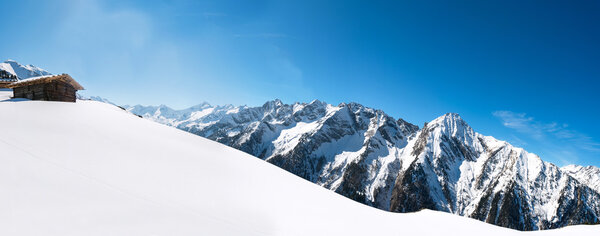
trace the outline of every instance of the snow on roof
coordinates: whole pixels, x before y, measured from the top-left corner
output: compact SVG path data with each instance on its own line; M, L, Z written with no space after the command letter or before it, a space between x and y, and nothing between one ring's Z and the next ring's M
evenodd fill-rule
M18 82L12 83L15 84L25 83L29 82L42 79L56 76L58 75L44 75L46 76L41 76L33 77L21 80L19 80Z
M12 88L24 86L44 83L48 83L54 81L61 81L69 84L75 88L77 90L83 90L84 88L70 76L67 74L62 74L58 75L51 75L39 76L26 79L15 82L7 86L8 88Z

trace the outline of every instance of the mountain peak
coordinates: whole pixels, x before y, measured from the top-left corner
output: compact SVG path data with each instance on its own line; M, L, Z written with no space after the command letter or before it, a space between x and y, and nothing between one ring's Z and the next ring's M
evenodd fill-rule
M458 113L447 113L435 119L429 123L430 125L433 124L455 124L468 126L468 125L462 118Z
M309 104L310 105L316 104L323 105L328 104L325 102L321 101L317 99L312 100Z
M18 66L23 67L23 65L16 61L11 59L9 59L4 62L5 63L10 64L10 65L14 67L14 66Z
M366 107L359 103L355 102L350 102L346 103L341 103L337 106L340 107L346 107L350 109L351 111L355 111L360 110Z
M304 108L308 108L312 110L325 108L328 104L319 100L316 99L307 104L305 103L299 104L298 102L297 104Z
M443 117L447 119L460 120L462 120L461 116L457 113L455 113L449 112L451 113L447 113L442 116Z
M45 70L35 66L31 65L27 65L25 66L21 64L14 60L9 59L4 62L5 63L0 63L5 65L1 66L0 67L2 69L10 72L16 76L21 80L33 77L49 75L51 75L51 73L50 73Z
M282 101L279 99L273 99L275 100L268 101L262 106L265 108L271 108L278 107L283 105Z
M464 137L469 136L472 138L474 137L475 133L472 128L468 124L468 123L464 121L460 115L456 113L447 113L430 122L425 124L424 129L433 130L440 130L437 132L441 132L450 136L457 136Z
M275 110L282 105L282 104L281 100L277 99L276 99L265 102L262 106L262 108L266 110Z
M212 107L209 103L205 102L202 102L202 103L195 105L187 109L194 110L198 110Z

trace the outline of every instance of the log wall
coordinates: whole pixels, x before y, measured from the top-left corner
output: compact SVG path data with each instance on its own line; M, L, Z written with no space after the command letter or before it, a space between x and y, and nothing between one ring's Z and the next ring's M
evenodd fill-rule
M54 81L49 83L37 84L20 87L13 88L14 98L24 98L32 100L59 101L70 102L76 102L76 90L70 85L66 83Z

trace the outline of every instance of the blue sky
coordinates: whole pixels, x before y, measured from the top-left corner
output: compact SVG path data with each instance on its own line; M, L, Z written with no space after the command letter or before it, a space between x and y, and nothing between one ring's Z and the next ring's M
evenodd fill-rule
M422 1L362 1L72 1L8 1L2 0L4 24L0 45L1 56L41 67L53 73L69 73L86 87L85 95L99 95L120 104L165 104L179 109L205 101L213 104L258 105L278 97L287 103L317 99L334 104L352 101L383 110L390 115L420 125L447 112L457 112L478 132L511 142L561 166L569 163L600 166L600 111L598 107L600 83L600 1Z

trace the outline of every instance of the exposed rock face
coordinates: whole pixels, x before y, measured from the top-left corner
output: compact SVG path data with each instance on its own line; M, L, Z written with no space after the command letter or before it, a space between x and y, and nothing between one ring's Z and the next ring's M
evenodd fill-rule
M600 208L597 201L598 193L552 164L544 162L537 156L503 142L475 133L457 114L447 114L426 125L418 134L414 146L407 146L414 158L408 168L400 173L395 185L391 202L391 211L408 212L425 208L445 211L468 216L490 223L505 227L522 230L546 229L581 223L591 224L598 223Z
M580 182L596 191L596 192L600 192L600 168L593 166L586 166L586 167L574 165L569 165L560 169L567 173Z
M257 107L212 106L203 104L185 110L177 111L164 106L154 107L133 106L126 109L136 114L222 143L256 156L308 180L362 203L386 210L397 212L411 212L426 209L440 210L477 219L500 226L522 230L531 230L555 228L575 224L595 224L599 222L600 210L600 172L598 168L572 166L561 169L550 163L544 162L537 156L502 141L476 133L459 115L450 113L425 124L422 129L401 119L396 120L379 110L371 109L355 103L342 104L334 106L316 100L310 103L283 104L279 99Z

